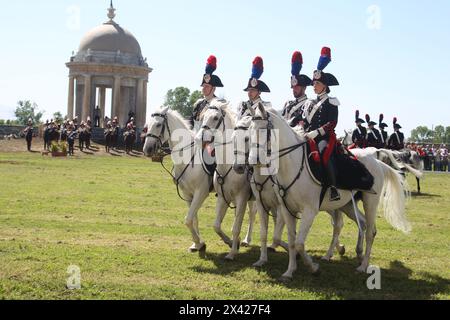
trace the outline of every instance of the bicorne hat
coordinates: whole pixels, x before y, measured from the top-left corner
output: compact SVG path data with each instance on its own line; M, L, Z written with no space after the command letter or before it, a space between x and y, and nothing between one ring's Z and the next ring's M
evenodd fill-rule
M318 81L324 84L329 87L331 86L335 86L339 85L339 83L335 76L330 73L326 73L322 71L328 66L328 65L331 61L331 49L327 47L323 47L321 52L321 56L319 60L318 66L316 71L314 72L313 81ZM330 89L328 88L327 92L329 93Z
M263 59L259 56L254 59L251 78L249 79L247 87L244 91L248 91L251 89L255 89L259 91L260 92L265 92L270 93L270 90L268 86L262 81L260 79L264 71L264 68Z
M291 77L291 88L294 88L296 86L300 86L305 87L310 86L312 85L312 81L308 76L301 74L300 73L302 68L303 62L303 58L301 52L297 51L293 54L292 60Z
M217 59L215 56L211 55L207 60L207 64L205 69L205 73L203 77L201 86L205 85L203 84L208 84L214 87L224 87L222 83L220 78L216 75L213 74L214 72L217 68Z

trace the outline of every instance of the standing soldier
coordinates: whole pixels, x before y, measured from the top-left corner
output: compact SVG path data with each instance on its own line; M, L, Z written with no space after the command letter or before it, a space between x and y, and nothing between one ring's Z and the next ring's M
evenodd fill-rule
M220 88L224 86L221 80L218 76L213 74L217 68L217 59L215 56L211 55L208 59L201 85L202 89L203 98L198 100L194 105L192 114L190 120L191 129L197 131L200 129L201 121L201 116L204 110L206 110L208 106L215 102L223 104L228 103L222 99L218 99L215 94L216 88Z
M86 130L84 121L83 120L80 124L80 126L78 129L79 147L80 151L83 151L85 143Z
M307 76L300 73L303 64L303 60L301 52L297 51L293 55L292 59L291 80L291 86L295 100L289 101L285 105L282 114L283 116L290 124L293 127L297 126L302 117L304 111L304 107L308 100L306 93L307 87L312 85L312 80Z
M77 136L77 131L74 126L74 123L70 121L67 133L67 140L69 147L69 155L73 156L74 154L74 146L75 140Z
M98 128L100 127L101 111L99 107L100 106L97 106L94 111L94 127Z
M111 121L109 121L108 123L107 121L106 127L104 131L105 141L105 149L108 154L110 151L113 139L113 130Z
M354 144L355 147L360 148L366 148L367 146L367 139L366 141L367 133L367 129L362 125L366 122L364 120L360 118L360 113L358 109L355 114L355 122L357 127L353 132L352 136L352 140Z
M379 148L381 139L380 140L381 135L379 131L375 128L376 122L372 121L370 117L367 113L366 118L366 120L368 125L367 136L367 143L368 147Z
M32 119L29 119L28 122L26 129L24 131L27 144L27 149L30 153L31 151L31 145L33 137L33 133L34 129L33 128L33 124Z
M306 137L310 140L314 140L318 146L322 161L327 177L326 185L330 188L330 201L339 201L341 198L336 186L336 178L334 160L334 151L336 147L336 139L335 129L338 123L338 107L340 104L337 98L332 98L327 95L331 92L329 87L339 85L338 81L333 74L322 72L331 61L331 49L327 47L323 47L321 53L317 69L314 73L313 82L314 90L317 95L317 100L312 104L305 106L305 110L303 116L303 124L305 132L307 132Z
M44 126L44 131L43 135L44 143L44 150L49 150L50 144L50 139L49 135L50 127L49 120L46 120L46 122Z
M238 108L238 119L241 119L242 117L252 115L248 110L253 107L254 111L258 106L258 104L261 104L267 109L271 108L272 106L270 102L266 102L261 99L261 93L270 93L270 89L260 78L264 71L264 66L263 59L259 56L254 59L251 78L249 79L247 87L244 91L248 93L249 100L246 102L241 102Z
M388 134L385 130L388 126L387 124L383 123L384 117L383 113L382 115L381 113L379 119L379 124L381 139L380 147L384 149L387 148L388 144Z
M404 149L404 135L400 130L402 127L396 122L398 121L396 117L395 117L393 121L394 132L389 139L388 144L389 149L399 151Z

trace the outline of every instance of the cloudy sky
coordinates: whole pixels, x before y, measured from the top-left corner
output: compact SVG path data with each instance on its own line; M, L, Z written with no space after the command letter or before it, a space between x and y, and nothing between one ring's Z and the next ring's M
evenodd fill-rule
M166 1L114 0L117 11L116 22L133 33L141 44L142 50L154 72L150 75L148 101L149 113L162 104L167 90L183 85L193 90L198 89L207 57L214 53L218 59L218 73L227 88L218 92L235 106L247 96L243 91L251 72L251 62L257 54L264 58L265 72L262 78L271 88L272 94L264 94L263 98L279 109L290 96L290 61L293 51L300 50L304 57L303 72L311 75L317 65L321 46L332 47L333 61L326 69L339 79L341 85L331 92L341 100L339 132L353 127L354 112L357 108L375 118L383 112L390 121L396 115L407 133L418 125L450 125L450 102L447 93L450 89L450 18L450 2L445 0L425 1L366 1L238 0L217 1L193 0L189 1L179 0ZM66 114L68 82L65 64L85 33L94 27L106 21L107 0L46 0L38 1L20 0L12 1L0 0L0 38L2 42L0 53L0 118L12 118L17 100L28 99L35 101L49 118L56 110Z

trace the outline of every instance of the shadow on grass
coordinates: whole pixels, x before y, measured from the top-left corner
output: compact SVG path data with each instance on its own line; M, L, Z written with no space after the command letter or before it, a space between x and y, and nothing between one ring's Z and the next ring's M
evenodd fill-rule
M412 299L426 300L435 298L435 295L441 294L446 295L450 294L450 280L427 272L419 273L421 279L417 279L417 274L413 275L413 271L399 261L391 261L389 269L381 269L381 290L369 290L366 285L371 274L357 274L356 269L359 265L357 258L341 257L329 262L320 261L322 252L310 251L314 261L320 264L321 271L318 276L311 275L304 265L301 259L297 260L298 268L291 283L283 283L278 280L288 267L288 255L280 250L274 253L269 252L269 262L265 267L257 269L251 265L258 260L260 252L259 247L252 247L247 251L239 254L234 262L229 262L225 260L226 253L219 254L208 252L201 258L214 263L215 267L209 268L198 266L192 268L194 272L217 275L231 275L249 269L254 269L270 278L269 283L275 285L281 285L292 290L307 291L319 293L327 299L391 299L395 300Z
M424 193L412 192L411 195L412 197L425 198L442 198L442 196L440 195Z

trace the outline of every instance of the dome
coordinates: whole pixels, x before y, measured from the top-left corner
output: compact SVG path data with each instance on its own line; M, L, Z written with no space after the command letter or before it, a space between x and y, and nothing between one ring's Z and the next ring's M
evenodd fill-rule
M128 31L122 28L117 24L113 22L108 22L93 29L86 34L81 41L79 48L79 52L93 51L106 52L119 52L135 55L141 57L141 49L139 44L135 37Z

